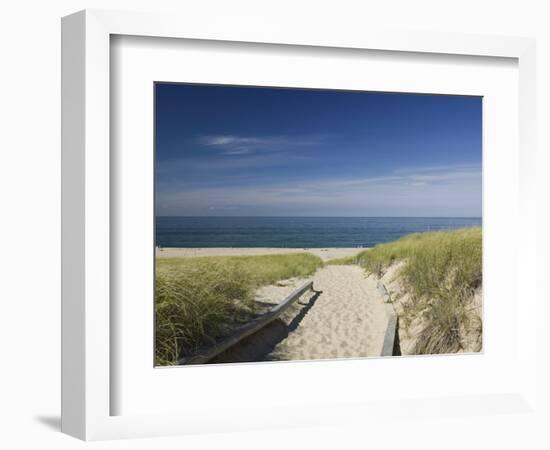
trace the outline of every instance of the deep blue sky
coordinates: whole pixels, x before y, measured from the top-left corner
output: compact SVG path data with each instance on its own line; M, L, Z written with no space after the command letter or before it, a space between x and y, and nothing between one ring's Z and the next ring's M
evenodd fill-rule
M157 215L218 216L384 216L481 217L482 101L480 97L405 94L174 84L156 84L155 106L156 158L156 199Z

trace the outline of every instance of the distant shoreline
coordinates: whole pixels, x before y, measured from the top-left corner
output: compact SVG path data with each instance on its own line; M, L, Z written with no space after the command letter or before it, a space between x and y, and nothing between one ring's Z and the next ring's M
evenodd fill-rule
M226 247L208 248L206 247L196 248L161 247L156 249L155 253L157 257L193 257L216 256L246 256L276 254L301 253L310 253L320 257L324 261L332 259L349 257L354 256L369 248L367 247L339 248L330 247L320 248L284 248L262 247L249 247L245 248L231 247Z

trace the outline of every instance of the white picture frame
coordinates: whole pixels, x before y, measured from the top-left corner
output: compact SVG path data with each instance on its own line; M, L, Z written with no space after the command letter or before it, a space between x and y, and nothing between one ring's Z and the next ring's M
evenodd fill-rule
M318 34L294 29L283 30L254 23L235 29L229 24L218 23L212 24L196 23L189 17L176 17L167 15L88 10L65 17L62 23L62 108L62 159L62 429L65 433L87 440L155 436L201 432L243 430L295 424L331 423L381 414L391 418L392 403L381 401L370 404L345 402L315 414L316 405L304 405L304 409L279 407L281 420L273 420L268 411L236 412L231 420L223 420L223 414L193 414L189 413L112 415L111 395L114 389L110 369L112 359L110 338L116 326L111 320L110 299L112 289L111 270L111 199L110 184L116 176L110 170L110 39L112 35L155 37L247 43L296 45L304 48L361 49L385 51L512 58L518 60L519 92L519 132L518 235L522 238L517 244L517 285L521 290L517 321L519 368L515 389L498 394L436 399L441 412L453 410L453 414L494 414L504 407L519 412L535 409L536 387L536 343L535 286L529 282L536 250L534 189L535 155L535 44L533 39L436 33L425 34L378 30L351 30ZM429 406L435 399L410 400L408 407L412 414Z

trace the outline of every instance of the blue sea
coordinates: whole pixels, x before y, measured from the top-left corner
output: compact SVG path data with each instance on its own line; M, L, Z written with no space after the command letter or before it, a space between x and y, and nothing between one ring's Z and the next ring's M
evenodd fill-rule
M441 218L383 217L188 217L160 216L156 219L156 245L162 247L261 247L306 248L341 247L371 247L377 244L395 240L408 233L442 230L481 225L481 218Z

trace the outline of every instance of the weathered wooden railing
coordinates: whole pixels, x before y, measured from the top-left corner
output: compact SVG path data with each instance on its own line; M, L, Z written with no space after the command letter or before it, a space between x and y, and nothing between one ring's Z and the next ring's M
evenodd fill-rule
M380 280L377 283L377 288L384 298L386 311L388 318L388 323L385 334L381 352L381 356L393 356L400 355L398 335L398 320L397 315L393 306L391 303L391 298L384 284Z
M278 304L266 313L237 329L232 335L216 344L215 346L210 348L199 354L189 357L181 359L177 362L181 365L198 364L204 364L241 341L245 338L258 331L280 316L296 301L308 290L313 290L313 281L307 282L287 296L282 302Z

